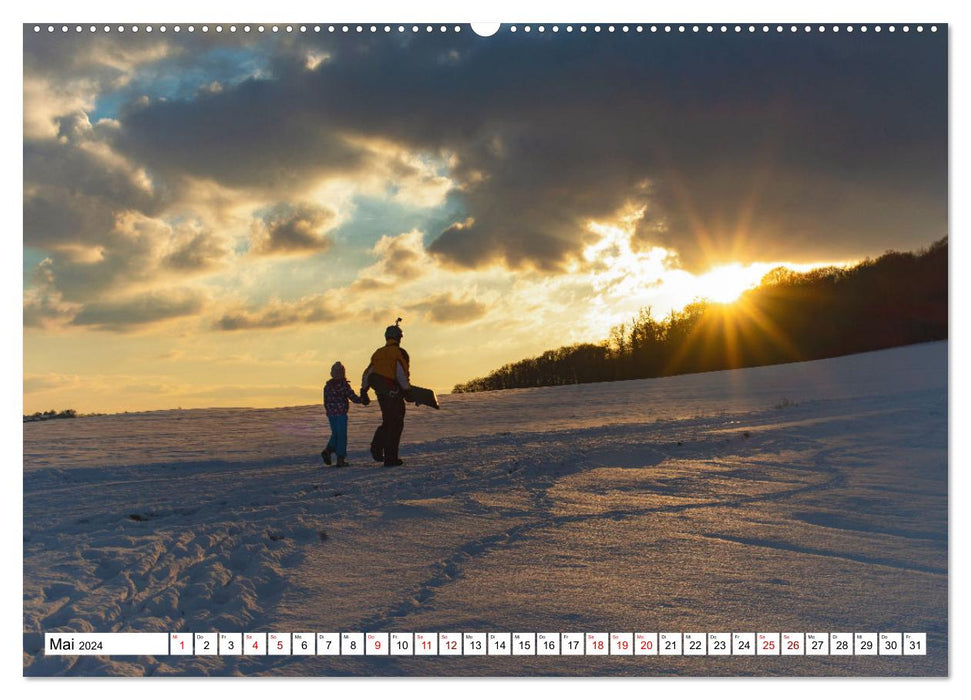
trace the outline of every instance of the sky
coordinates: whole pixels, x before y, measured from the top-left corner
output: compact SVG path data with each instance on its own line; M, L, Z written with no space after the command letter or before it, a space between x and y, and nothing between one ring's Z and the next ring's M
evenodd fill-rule
M597 340L646 305L659 317L700 296L727 301L773 267L845 263L927 245L947 234L947 33L640 33L507 31L485 39L469 32L319 33L40 33L24 28L24 410L118 411L215 406L274 406L315 403L332 362L342 360L356 379L395 318L401 316L415 382L440 390L554 346Z

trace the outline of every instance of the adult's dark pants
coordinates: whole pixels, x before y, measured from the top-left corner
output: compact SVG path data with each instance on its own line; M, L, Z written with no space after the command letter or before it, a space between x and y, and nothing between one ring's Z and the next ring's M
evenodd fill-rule
M385 464L393 463L399 459L399 446L404 424L405 410L405 400L400 390L395 396L379 394L378 399L382 415L382 423L377 429L372 440L371 451L375 459L379 461L383 460Z

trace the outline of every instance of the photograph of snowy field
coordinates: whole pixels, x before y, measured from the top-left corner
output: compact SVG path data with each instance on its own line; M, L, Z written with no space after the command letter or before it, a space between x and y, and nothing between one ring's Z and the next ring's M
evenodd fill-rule
M326 434L321 407L163 411L33 423L24 425L24 674L143 675L799 675L925 676L948 674L947 443L947 343L938 342L817 361L656 379L442 396L442 410L415 409L401 451L420 467L386 470L372 465L365 449L351 448L348 460L362 468L325 469L316 453ZM720 657L44 657L41 631L458 631L893 631L927 632L927 656ZM374 413L351 413L350 441L365 444Z
M856 24L99 24L23 24L23 617L23 676L48 676L919 676L949 676L949 575L949 396L950 288L948 24ZM290 635L483 635L493 651L475 656L475 637L459 653L400 654L402 640L391 636L378 653L286 653ZM252 635L243 655L210 655L198 635ZM63 645L73 635L111 634L103 644L157 642L159 647ZM810 634L850 635L854 648L812 648ZM489 634L511 636L504 656ZM752 635L750 656L733 635Z

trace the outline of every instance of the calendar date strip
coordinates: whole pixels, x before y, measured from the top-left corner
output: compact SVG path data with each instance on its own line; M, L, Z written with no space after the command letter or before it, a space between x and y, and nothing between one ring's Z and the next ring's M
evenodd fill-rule
M366 656L735 656L926 656L926 633L898 632L853 632L805 633L692 632L676 633L654 632L611 633L603 632L469 632L459 633L343 632L327 633L271 632L85 633L45 632L45 654L72 656Z

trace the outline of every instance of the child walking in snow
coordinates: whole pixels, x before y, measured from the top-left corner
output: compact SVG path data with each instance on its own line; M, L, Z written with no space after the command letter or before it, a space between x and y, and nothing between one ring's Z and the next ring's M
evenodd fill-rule
M326 382L323 391L323 401L326 413L330 424L332 435L327 445L320 455L328 466L332 464L332 456L336 454L337 458L337 467L346 466L347 436L349 401L356 403L362 403L361 398L354 392L346 378L344 365L338 361L331 368L331 379Z

